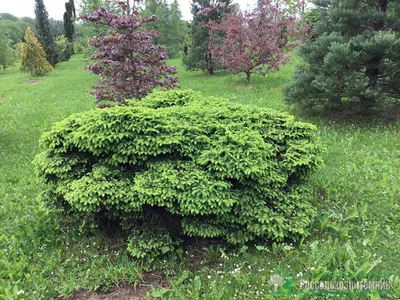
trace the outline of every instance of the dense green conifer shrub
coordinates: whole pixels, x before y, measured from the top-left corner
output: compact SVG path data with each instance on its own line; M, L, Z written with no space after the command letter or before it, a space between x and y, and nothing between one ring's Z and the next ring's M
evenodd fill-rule
M128 243L128 249L135 258L154 257L171 251L176 243L188 236L221 238L235 245L257 239L268 239L280 241L286 239L295 240L307 234L307 227L314 212L311 202L311 190L305 181L310 171L320 163L319 149L314 140L315 129L313 125L296 121L292 116L272 110L234 104L225 99L207 98L195 91L174 91L153 93L140 101L128 101L128 105L90 111L73 115L56 124L51 131L43 135L41 141L44 151L35 158L36 171L40 179L46 184L48 189L41 195L45 200L54 203L75 216L77 220L97 224L109 220L116 221L131 234Z

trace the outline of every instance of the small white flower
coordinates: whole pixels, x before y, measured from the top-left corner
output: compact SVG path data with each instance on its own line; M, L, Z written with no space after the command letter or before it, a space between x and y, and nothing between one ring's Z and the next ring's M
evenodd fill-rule
M25 293L24 292L23 290L19 290L17 293L17 295L21 295Z

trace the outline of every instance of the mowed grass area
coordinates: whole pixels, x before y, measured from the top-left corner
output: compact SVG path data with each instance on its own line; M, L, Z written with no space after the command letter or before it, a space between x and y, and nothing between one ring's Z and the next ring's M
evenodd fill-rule
M167 274L170 289L154 289L153 295L171 299L264 299L271 288L268 284L271 274L277 273L292 277L294 282L304 275L332 272L365 273L391 276L394 295L400 296L399 280L400 266L400 124L357 126L336 124L330 121L312 118L319 126L318 134L324 151L325 165L313 175L310 182L315 188L314 202L318 213L311 227L311 235L296 245L266 243L235 248L213 243L192 244L178 253L176 257L159 261L155 267ZM86 62L77 54L68 62L60 63L52 73L37 79L19 72L17 66L4 72L0 71L0 204L0 299L50 299L60 295L67 297L79 290L107 290L121 283L127 283L139 287L149 267L130 259L115 232L112 239L105 237L99 233L81 233L71 220L60 219L36 198L43 188L36 182L31 162L40 149L38 141L43 132L49 130L54 123L73 113L93 109L93 97L87 91L97 80L83 69ZM180 65L180 60L176 59L169 62L178 66L182 89L191 88L207 95L226 97L243 104L274 108L283 111L291 111L283 102L281 88L290 81L296 62L285 66L278 72L264 77L252 76L250 86L238 77L224 71L211 78L202 72L187 72ZM297 297L309 299L310 295Z

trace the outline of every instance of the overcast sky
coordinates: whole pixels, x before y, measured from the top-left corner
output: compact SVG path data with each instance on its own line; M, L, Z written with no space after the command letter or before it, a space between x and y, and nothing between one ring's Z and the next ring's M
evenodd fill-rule
M0 0L0 13L5 12L10 13L16 16L21 17L27 16L30 17L34 17L34 0ZM50 18L62 20L65 9L64 3L67 2L64 0L44 0L45 5L49 14ZM178 0L183 16L184 20L191 20L190 6L191 0ZM243 9L246 9L248 5L254 5L256 2L256 0L237 0L233 1L240 4ZM75 0L76 7L79 7L79 0Z

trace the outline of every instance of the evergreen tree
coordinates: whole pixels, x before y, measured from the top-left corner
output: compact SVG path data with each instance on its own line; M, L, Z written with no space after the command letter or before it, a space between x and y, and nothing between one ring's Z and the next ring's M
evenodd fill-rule
M74 23L74 18L76 18L76 13L75 9L74 0L69 0L69 1L65 3L65 7L66 11L64 14L64 24L65 36L68 40L68 42L73 43L74 27L73 21Z
M154 44L159 44L164 46L166 52L169 57L175 57L181 51L183 51L183 44L187 29L185 22L181 20L182 18L182 14L180 10L178 2L175 0L170 4L165 0L145 0L145 7L142 13L142 17L149 17L153 15L157 16L157 21L146 24L145 29L150 30L159 31L159 36L153 40Z
M21 66L20 70L24 72L29 72L33 76L40 76L47 72L51 72L52 68L50 64L46 61L46 55L44 49L35 36L30 27L28 27L26 31L25 37L25 41L23 44L21 51Z
M55 44L55 39L51 32L50 27L48 13L43 1L44 0L35 0L35 12L36 20L37 24L36 25L38 40L42 45L46 54L46 58L49 63L54 66L59 60L59 56L56 43Z
M52 18L49 19L50 31L51 33L55 40L56 39L60 36L65 34L64 26L64 22L60 20L56 20Z
M192 8L193 20L191 26L191 35L190 33L191 41L190 46L188 49L188 54L184 56L183 63L188 70L197 70L195 69L207 70L210 75L212 75L216 66L215 62L210 51L209 44L209 34L208 29L202 26L210 21L214 23L219 23L222 19L223 14L230 11L232 7L230 7L232 0L194 0L192 3ZM211 13L205 14L199 12L201 12L210 8L210 7L214 8Z
M346 102L355 102L360 104L362 108L366 109L385 99L400 99L400 2L396 0L365 0L361 1L351 0L334 1L330 0L319 0L317 8L320 14L318 21L315 25L315 37L300 49L300 55L303 59L304 63L298 67L293 81L285 90L286 100L291 103L297 103L305 107L312 107L329 108L342 106Z
M74 54L73 43L75 29L74 28L74 18L76 18L76 14L74 0L69 0L69 1L65 3L65 7L66 11L63 16L64 24L65 37L67 40L66 47L64 52L62 56L63 56L65 60L69 60L70 56ZM58 47L61 44L57 43ZM60 39L57 40L60 41Z

